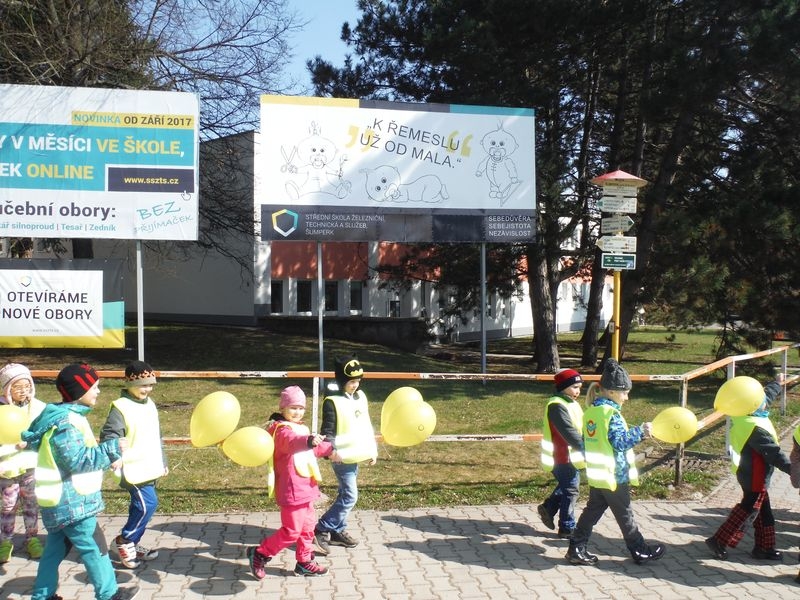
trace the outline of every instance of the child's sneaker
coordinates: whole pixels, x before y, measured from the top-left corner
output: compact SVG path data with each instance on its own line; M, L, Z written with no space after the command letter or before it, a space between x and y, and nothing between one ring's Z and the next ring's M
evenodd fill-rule
M330 531L329 545L336 546L342 546L346 548L351 548L356 547L360 542L354 538L344 530L340 532Z
M12 554L13 548L13 543L9 538L0 542L0 564L9 562Z
M155 549L151 549L137 544L135 548L137 560L142 561L148 561L156 559L159 555L159 551Z
M316 561L311 561L307 562L297 562L294 572L295 576L304 576L308 577L315 576L323 576L328 573L328 569L319 565Z
M40 540L36 537L32 537L27 540L26 549L31 559L38 559L42 557L43 551L43 547Z
M135 544L132 542L126 542L121 536L117 536L114 541L114 546L119 557L120 562L124 568L135 569L141 564L137 558L137 554Z
M249 563L250 572L256 579L261 580L266 576L265 566L272 558L265 556L258 551L256 546L248 548L246 553Z
M330 534L327 532L316 532L315 530L315 535L313 539L313 549L315 554L321 556L325 556L329 555L329 544Z
M134 600L138 595L141 589L137 586L133 586L125 588L119 587L116 593L112 596L110 600Z

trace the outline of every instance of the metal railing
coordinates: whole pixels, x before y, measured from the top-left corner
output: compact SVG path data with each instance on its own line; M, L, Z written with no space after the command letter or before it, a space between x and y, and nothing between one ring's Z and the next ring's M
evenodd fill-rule
M782 354L781 371L784 375L785 381L781 397L781 414L785 414L787 403L786 387L796 384L800 379L797 368L789 368L788 351L800 347L800 343L747 354L727 357L685 373L664 375L630 374L631 380L641 382L666 382L673 381L679 383L679 405L687 408L690 381L725 367L728 379L735 376L738 364L778 353ZM316 429L320 399L321 380L331 380L335 377L333 371L156 371L159 378L214 379L302 379L313 379L312 414L311 422ZM367 379L375 379L409 381L433 380L474 381L518 381L523 382L538 381L553 382L554 374L496 374L474 373L376 372L368 372L363 376ZM433 434L425 441L432 442L481 442L486 441L541 442L542 433L520 433L516 434ZM684 450L685 444L678 444L676 448L675 473L675 485L682 483ZM726 416L716 411L698 421L698 434ZM33 377L55 378L59 372L55 370L31 370ZM98 374L102 377L124 378L124 370L99 370ZM172 437L164 439L167 444L190 444L190 437ZM599 381L601 375L591 374L581 374L585 381Z

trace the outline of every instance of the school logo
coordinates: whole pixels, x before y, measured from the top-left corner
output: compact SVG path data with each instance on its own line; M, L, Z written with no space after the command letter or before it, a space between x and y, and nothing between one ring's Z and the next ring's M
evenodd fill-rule
M596 433L597 427L596 423L592 420L589 420L586 424L586 430L587 434L589 437L593 437Z
M273 213L272 214L272 220L273 230L277 232L284 237L287 237L297 230L299 215L293 211L286 209L282 209Z

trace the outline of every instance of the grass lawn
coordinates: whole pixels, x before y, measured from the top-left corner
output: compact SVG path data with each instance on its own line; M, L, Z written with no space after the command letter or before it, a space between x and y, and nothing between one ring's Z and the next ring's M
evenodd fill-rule
M540 469L538 443L530 442L428 442L408 449L380 445L378 464L361 469L359 507L379 509L466 504L539 502L552 488L552 477ZM481 356L478 347L441 348L426 356L405 353L380 346L325 340L326 369L332 369L333 357L356 353L368 372L362 386L370 399L372 421L379 430L381 403L397 386L414 385L437 413L436 434L515 434L540 432L544 405L553 388L550 382L520 381L407 380L369 379L369 372L479 373ZM147 326L145 333L146 360L160 371L316 371L319 365L318 338L283 336L253 329L173 325ZM247 468L233 464L217 447L197 449L185 444L168 445L171 474L160 482L161 513L273 510L276 505L266 497L265 467ZM164 437L187 437L193 406L207 394L221 389L235 394L241 406L240 426L263 424L276 407L280 389L296 383L311 395L311 379L161 379L153 395L160 409ZM646 498L680 498L708 492L729 469L724 452L724 421L687 443L683 483L673 489L674 466L668 455L675 446L648 439L636 448L642 457L642 484L636 495ZM632 374L681 374L713 361L714 331L687 333L648 327L632 332L622 362ZM99 370L120 370L138 355L136 350L52 349L0 349L0 360L21 362L33 369L59 369L70 361L87 361ZM653 419L662 409L680 404L678 382L636 383L623 413L632 425ZM532 374L531 339L493 341L488 346L487 372L501 374ZM712 411L714 394L726 375L722 369L690 382L687 405L700 417ZM105 418L109 403L117 397L121 382L107 379L101 383L101 397L90 419L97 431ZM578 365L580 354L579 334L560 335L559 344L563 366ZM799 394L792 390L786 416L772 411L778 430L788 428L800 413ZM127 497L108 478L105 486L109 513L126 511ZM738 369L767 382L770 363L779 364L779 354ZM37 378L37 397L46 401L58 400L52 380ZM327 462L322 460L324 493L335 495L335 479ZM789 353L790 366L796 369L800 361L796 350ZM135 342L136 330L128 330L129 342Z

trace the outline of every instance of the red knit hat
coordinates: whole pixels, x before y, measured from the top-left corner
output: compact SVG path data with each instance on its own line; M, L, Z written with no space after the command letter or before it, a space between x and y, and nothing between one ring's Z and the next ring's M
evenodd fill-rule
M580 373L572 369L562 369L555 374L554 380L557 391L562 391L571 386L577 383L582 383L583 381Z

